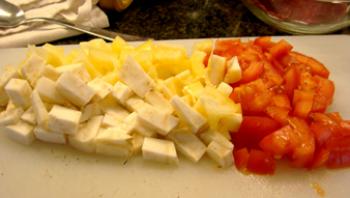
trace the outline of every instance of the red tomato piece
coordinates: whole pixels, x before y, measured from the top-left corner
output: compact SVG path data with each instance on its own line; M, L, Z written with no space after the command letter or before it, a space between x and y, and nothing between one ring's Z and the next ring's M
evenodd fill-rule
M276 94L272 97L271 104L273 106L289 109L290 111L291 107L290 101L287 95L285 94Z
M326 164L329 158L330 152L328 149L321 148L320 150L315 152L314 157L309 167L310 168L312 169L321 167Z
M312 74L317 75L319 75L325 78L328 78L329 74L329 72L327 68L321 63L315 59L311 57L307 56L297 52L291 52L290 55L300 62L305 64L309 66L311 70Z
M329 157L327 163L327 167L330 168L338 168L349 167L350 165L350 136L345 136L347 137L334 138L331 142L329 146L330 148L330 152Z
M252 149L250 152L249 159L247 165L247 170L254 173L261 174L273 174L275 170L276 166L275 161L272 155L266 152L260 150Z
M266 51L267 50L274 45L276 44L271 40L271 37L267 36L263 36L265 37L259 37L254 40L254 44L261 47L262 49Z
M240 39L226 39L224 40L217 40L215 44L214 52L213 53L220 56L227 57L225 58L230 59L234 56L237 56L243 52L244 48L241 43Z
M270 117L283 125L287 124L289 115L289 109L283 107L273 106L269 106L266 108L266 112L269 117L270 115Z
M291 98L293 97L294 89L296 89L298 86L299 82L299 78L297 70L295 67L290 67L284 75L283 77L285 82L284 81L284 85L285 93Z
M238 170L244 171L246 170L249 158L249 153L247 149L248 148L242 148L240 149L234 149L233 153L235 165Z
M312 108L313 113L314 112L324 112L326 109L332 102L333 97L335 89L334 84L333 82L327 79L323 78L319 76L315 76L314 79L316 83L315 94L314 100Z
M244 147L253 148L259 148L258 144L265 136L277 130L281 125L276 121L270 118L263 116L244 116L238 132L234 133L232 133L232 140L235 146L235 147L240 148Z
M277 58L278 59L286 55L292 50L293 46L288 43L288 42L283 39L282 39L270 48L269 51L273 57Z
M306 118L312 109L314 96L314 93L311 91L294 90L293 99L293 106L294 108L293 115L303 118Z
M240 81L238 82L243 83L245 83L253 81L260 77L264 70L263 63L261 62L252 62L249 67L242 71L242 77Z

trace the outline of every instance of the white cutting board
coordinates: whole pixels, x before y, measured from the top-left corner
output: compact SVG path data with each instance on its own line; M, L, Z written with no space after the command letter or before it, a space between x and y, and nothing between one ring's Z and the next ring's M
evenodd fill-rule
M140 157L131 159L124 165L125 160L112 157L106 157L95 155L89 155L76 151L68 146L55 145L36 142L30 146L24 146L11 141L0 132L0 198L13 198L33 197L37 198L60 197L77 197L91 198L109 197L166 198L189 198L196 197L203 198L262 197L306 198L319 197L310 184L317 183L324 189L326 197L350 197L350 169L336 170L329 170L325 169L310 171L289 168L283 164L279 167L275 175L271 176L243 175L234 168L220 169L206 158L195 165L182 157L178 167L162 165L143 161ZM284 37L294 46L296 50L316 58L325 64L331 71L331 79L336 83L336 92L332 110L341 112L344 117L350 119L350 105L349 100L350 92L348 88L350 79L350 36L336 36ZM19 62L24 56L25 49L0 49L0 65ZM165 41L183 44L190 49L194 40L179 40L177 41Z

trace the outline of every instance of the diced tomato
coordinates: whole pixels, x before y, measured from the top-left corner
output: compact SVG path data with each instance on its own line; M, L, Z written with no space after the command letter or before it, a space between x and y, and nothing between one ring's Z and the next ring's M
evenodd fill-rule
M285 94L276 94L272 97L271 104L273 106L280 107L282 108L291 109L291 106L290 101L287 95Z
M324 165L325 165L329 158L330 152L328 149L321 148L320 150L315 152L314 157L309 167L310 168L312 169L322 167Z
M314 79L316 83L315 94L314 100L312 108L313 113L314 112L324 112L328 106L332 103L332 99L334 94L335 89L334 84L333 82L327 79L317 76L315 76Z
M282 124L282 125L287 124L289 115L289 109L283 107L273 106L269 106L266 108L266 112L268 116L269 116L273 119Z
M327 68L321 63L313 58L302 54L297 52L292 52L289 54L300 62L309 66L311 69L312 74L317 75L319 75L325 78L328 78L329 74L329 72Z
M247 69L243 70L242 75L242 79L241 77L240 83L245 83L253 81L260 77L264 70L263 63L261 62L254 62L250 64L250 65Z
M225 39L223 40L217 40L215 44L215 48L213 53L227 58L227 59L231 59L234 56L238 56L244 49L244 47L242 45L240 40L238 39Z
M249 158L247 165L247 170L254 173L261 174L273 174L276 166L275 161L272 155L266 152L259 150L253 149L250 151Z
M286 55L291 51L293 47L286 41L282 39L270 48L269 51L274 58L278 59Z
M298 87L299 81L298 73L295 67L290 67L284 75L283 77L285 82L284 85L285 93L291 98L293 97L294 89L296 89Z
M329 157L327 163L327 167L330 168L338 168L349 167L350 165L350 136L348 136L344 137L334 138L331 142L329 146L330 148L330 152Z
M259 46L264 50L266 51L267 50L274 45L276 44L271 40L271 37L267 36L263 37L259 37L254 40L254 44Z
M294 108L293 115L303 118L306 118L312 109L314 96L314 93L311 91L294 90L293 99L293 106Z
M286 155L290 156L293 165L297 167L301 167L305 166L311 162L314 152L315 148L315 144L313 136L307 124L304 120L294 117L289 119L289 124L274 132L266 136L260 143L260 147L265 151L271 153L275 156L280 157Z
M251 148L259 148L258 144L265 136L275 131L282 125L273 119L263 116L244 116L238 132L234 133L232 133L232 140L235 146L235 147L240 148L246 147Z
M262 77L267 87L276 87L282 84L283 82L283 78L280 74L280 72L275 69L269 62L265 61L264 62L264 71Z
M249 158L249 153L247 149L247 148L236 149L236 147L233 152L234 160L236 168L242 171L244 171L246 170Z

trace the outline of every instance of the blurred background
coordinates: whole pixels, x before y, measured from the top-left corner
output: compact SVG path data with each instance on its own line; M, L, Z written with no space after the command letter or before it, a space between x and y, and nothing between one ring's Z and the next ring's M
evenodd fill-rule
M127 7L119 6L119 12L116 6L105 9L109 6L101 5L101 0L99 5L104 10L108 17L110 25L107 29L113 31L153 38L156 39L177 39L194 38L217 37L233 37L250 36L273 35L288 35L288 33L283 32L263 22L250 12L244 4L239 0L135 0ZM53 43L58 44L73 43L92 38L91 36L85 35L82 35L59 40ZM333 34L350 34L350 28L346 28L332 33ZM128 0L124 0L126 3Z

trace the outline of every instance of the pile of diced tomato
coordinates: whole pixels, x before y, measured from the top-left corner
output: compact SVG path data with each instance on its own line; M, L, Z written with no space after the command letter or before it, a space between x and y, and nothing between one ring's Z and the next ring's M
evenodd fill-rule
M350 166L350 121L343 120L338 112L326 113L326 109L332 102L335 88L333 82L329 78L329 70L321 63L313 58L294 51L292 45L284 40L273 42L270 37L261 37L244 43L240 40L217 40L213 53L230 59L237 55L242 71L242 77L240 81L231 85L234 89L231 98L242 105L243 121L238 133L232 133L232 140L235 146L233 153L236 167L240 170L261 174L273 174L276 168L276 160L287 159L293 167L302 167L311 169L323 166L330 168L338 168Z

